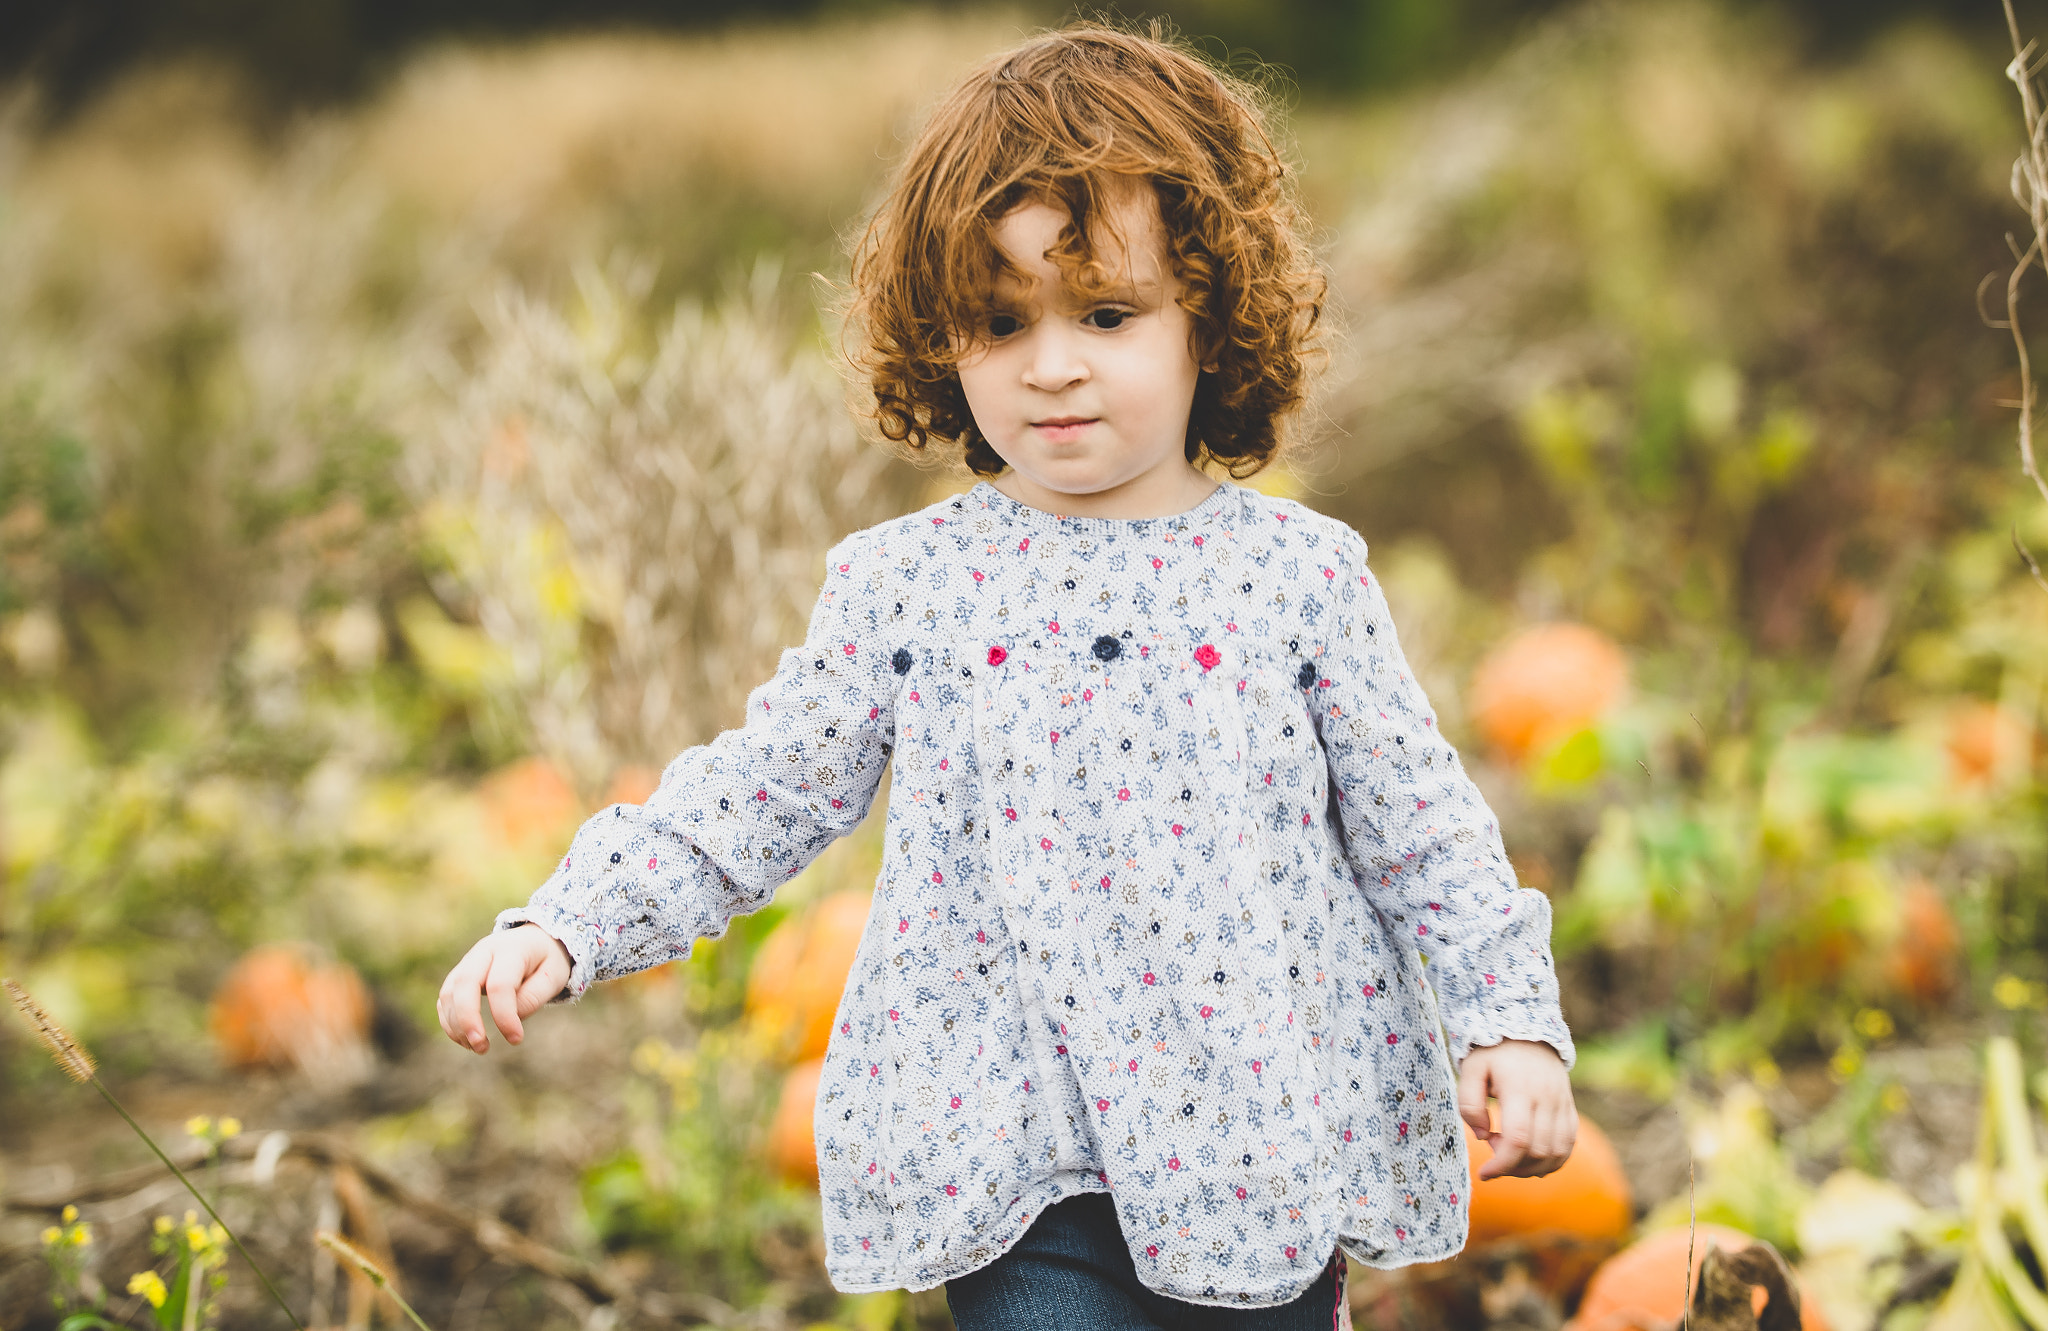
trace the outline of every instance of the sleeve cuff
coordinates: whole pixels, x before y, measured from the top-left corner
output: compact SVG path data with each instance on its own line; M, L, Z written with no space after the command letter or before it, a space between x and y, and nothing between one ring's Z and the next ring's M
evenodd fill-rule
M507 930L523 924L533 924L561 943L571 960L571 974L563 990L550 1001L560 1003L573 1002L580 998L594 980L594 964L588 939L583 930L575 928L573 918L557 908L527 906L504 910L496 917L495 930Z

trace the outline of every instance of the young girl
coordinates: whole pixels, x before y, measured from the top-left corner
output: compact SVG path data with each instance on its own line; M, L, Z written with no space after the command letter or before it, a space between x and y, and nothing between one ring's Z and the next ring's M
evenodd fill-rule
M585 823L554 875L453 970L440 995L443 1030L482 1054L481 991L508 1041L544 1002L676 957L753 909L863 817L892 761L885 860L840 1008L814 1115L830 1273L846 1292L945 1285L960 1327L1333 1327L1344 1317L1341 1249L1374 1266L1442 1259L1463 1247L1468 1199L1461 1116L1497 1148L1488 1174L1543 1174L1564 1161L1576 1130L1543 896L1516 886L1494 822L1409 673L1358 535L1304 507L1212 479L1257 471L1298 403L1321 294L1275 154L1249 96L1185 51L1157 39L1084 25L1034 39L972 72L923 130L855 257L853 326L883 433L916 449L958 448L984 481L963 496L850 537L833 550L806 641L748 701L745 725L675 759L645 806L612 805Z

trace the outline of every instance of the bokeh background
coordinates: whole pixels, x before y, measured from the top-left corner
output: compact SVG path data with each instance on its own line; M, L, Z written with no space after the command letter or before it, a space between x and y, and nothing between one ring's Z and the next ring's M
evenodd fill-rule
M309 1240L322 1224L364 1243L434 1326L949 1326L939 1295L840 1298L824 1282L800 1102L879 851L869 828L696 958L544 1014L523 1051L476 1061L432 1030L438 980L501 906L524 900L589 809L645 793L666 758L726 726L806 618L828 544L968 483L863 441L832 354L845 247L926 103L971 60L1067 15L1053 9L830 3L36 1L0 13L0 964L94 1052L141 1123L206 1175L290 1298L323 1325L395 1325L396 1312ZM2014 546L2048 549L2048 507L2017 471L2014 345L1979 316L1978 283L2012 268L2010 166L2025 142L2003 14L1988 0L1565 4L1483 0L1196 0L1160 14L1275 98L1332 281L1331 355L1301 448L1260 481L1364 532L1416 670L1497 810L1522 880L1552 896L1581 1103L1614 1162L1568 1242L1509 1227L1460 1265L1353 1283L1362 1324L1556 1327L1607 1250L1696 1210L1778 1245L1834 1326L1925 1327L1975 1270L1967 1183L1992 1036L2039 1066L2048 976L2041 736L2048 602ZM0 1032L0 1326L56 1326L59 1300L152 1325L130 1274L206 1267L208 1249L150 1229L185 1206L128 1130L9 1019ZM283 1326L243 1267L213 1262L226 1281L198 1324ZM465 1230L447 1214L506 1225L568 1266Z

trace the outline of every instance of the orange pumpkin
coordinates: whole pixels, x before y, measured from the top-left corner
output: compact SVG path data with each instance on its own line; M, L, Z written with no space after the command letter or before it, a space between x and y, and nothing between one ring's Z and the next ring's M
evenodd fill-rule
M642 765L627 765L620 768L614 773L602 802L604 806L622 803L643 805L659 786L661 774L659 769Z
M1522 762L1542 746L1593 722L1621 699L1627 689L1627 661L1620 647L1598 630L1574 623L1550 623L1527 628L1494 649L1474 673L1470 702L1472 713L1482 735L1512 761Z
M1471 1193L1470 1243L1477 1244L1545 1231L1557 1231L1592 1240L1618 1239L1627 1233L1633 1221L1632 1191L1613 1145L1596 1124L1582 1116L1574 1152L1561 1168L1541 1178L1498 1178L1480 1181L1479 1169L1494 1153L1466 1127Z
M524 851L542 845L555 848L565 831L578 823L584 811L571 783L558 769L540 757L525 758L496 771L483 781L480 794L496 831L504 841Z
M370 996L358 975L343 962L315 963L308 949L294 944L270 944L256 947L235 964L216 991L209 1009L209 1029L225 1061L232 1066L306 1067L366 1056L371 1010Z
M1691 1249L1693 1281L1710 1245L1734 1253L1753 1244L1753 1237L1726 1226L1702 1223L1691 1232L1683 1228L1664 1230L1643 1238L1602 1264L1586 1288L1576 1316L1565 1331L1628 1331L1643 1326L1674 1326L1683 1313L1687 1282L1687 1251ZM1801 1331L1829 1331L1828 1325L1806 1286L1801 1286Z
M802 913L784 921L769 935L756 954L748 977L746 1008L750 1020L769 1046L794 1062L818 1058L825 1052L838 1006L869 912L871 892L848 890L831 894Z
M1940 890L1921 878L1907 888L1901 900L1900 932L1887 960L1887 976L1897 990L1920 1004L1931 1004L1946 995L1953 983L1961 944L1960 931Z
M1945 744L1953 783L1963 789L1979 789L1998 783L2001 777L2025 768L2032 756L2032 737L2025 723L2004 707L1988 702L1959 704L1949 711Z
M818 1180L813 1121L817 1092L823 1065L822 1060L811 1060L791 1067L785 1077L777 1108L769 1127L766 1148L767 1162L776 1173L787 1180L816 1188Z

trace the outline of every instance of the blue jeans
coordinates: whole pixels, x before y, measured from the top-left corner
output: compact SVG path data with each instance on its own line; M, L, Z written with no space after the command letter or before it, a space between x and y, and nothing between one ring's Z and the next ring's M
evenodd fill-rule
M1307 1292L1286 1305L1251 1308L1217 1307L1187 1303L1155 1293L1140 1282L1108 1194L1091 1192L1070 1197L1044 1210L1012 1248L989 1265L946 1284L947 1300L959 1331L1334 1331L1349 1324L1340 1318L1344 1300L1344 1264L1341 1254Z

